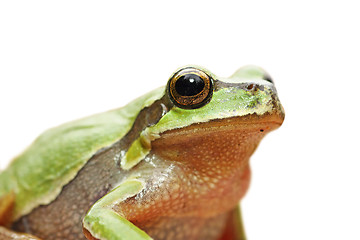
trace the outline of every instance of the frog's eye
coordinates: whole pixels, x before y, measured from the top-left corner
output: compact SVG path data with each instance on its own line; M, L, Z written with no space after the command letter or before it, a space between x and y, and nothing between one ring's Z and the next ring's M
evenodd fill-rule
M185 68L175 73L170 79L167 87L170 97L170 98L175 105L181 108L189 109L198 108L203 106L208 103L212 96L212 78L202 71L194 68Z

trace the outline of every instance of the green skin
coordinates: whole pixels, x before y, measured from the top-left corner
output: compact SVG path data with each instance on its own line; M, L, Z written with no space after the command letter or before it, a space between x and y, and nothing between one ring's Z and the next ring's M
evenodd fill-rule
M70 182L93 155L101 149L111 145L120 139L124 138L132 126L139 112L145 107L149 106L155 101L163 97L166 92L163 86L139 98L122 108L99 114L65 124L47 131L37 138L32 145L10 163L7 169L0 173L0 197L14 191L16 197L13 218L15 220L29 213L38 206L50 204L60 193L63 187ZM130 169L143 160L151 148L151 142L159 137L161 133L169 130L183 128L195 123L209 122L210 120L244 116L251 114L262 115L271 113L275 111L272 105L268 104L271 100L274 89L271 83L264 80L266 74L261 68L250 66L239 69L229 78L219 78L205 69L196 66L214 79L233 84L255 83L264 87L263 91L252 94L242 89L226 88L214 92L210 102L201 108L193 109L183 109L174 106L166 112L156 124L143 129L139 137L132 141L129 148L120 159L120 167L126 170ZM145 182L135 177L129 177L95 203L88 212L83 220L83 227L97 239L130 239L139 240L152 239L146 233L111 209L115 204L140 192L144 187Z

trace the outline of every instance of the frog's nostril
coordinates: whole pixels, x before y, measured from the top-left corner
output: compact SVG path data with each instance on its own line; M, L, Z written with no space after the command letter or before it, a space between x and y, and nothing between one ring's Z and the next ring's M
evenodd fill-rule
M254 84L251 84L247 86L248 91L249 90L252 90L254 88Z

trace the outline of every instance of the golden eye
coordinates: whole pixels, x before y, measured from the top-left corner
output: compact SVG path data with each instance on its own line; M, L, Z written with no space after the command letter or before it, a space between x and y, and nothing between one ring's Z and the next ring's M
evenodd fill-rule
M170 97L170 98L175 105L181 108L190 109L198 108L203 106L209 102L212 96L213 89L212 88L213 83L211 78L207 74L202 71L198 69L189 67L180 70L173 75L170 79L167 87Z

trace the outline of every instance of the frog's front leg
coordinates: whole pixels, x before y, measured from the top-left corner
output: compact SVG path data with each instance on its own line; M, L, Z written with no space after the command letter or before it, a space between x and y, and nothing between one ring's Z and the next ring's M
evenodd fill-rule
M151 238L143 231L130 222L118 213L113 210L114 205L122 201L139 193L144 187L145 183L140 180L135 179L131 179L124 182L93 205L83 220L83 230L86 237L91 240L96 239L106 240L113 239L120 240L124 239L141 240L151 240Z

